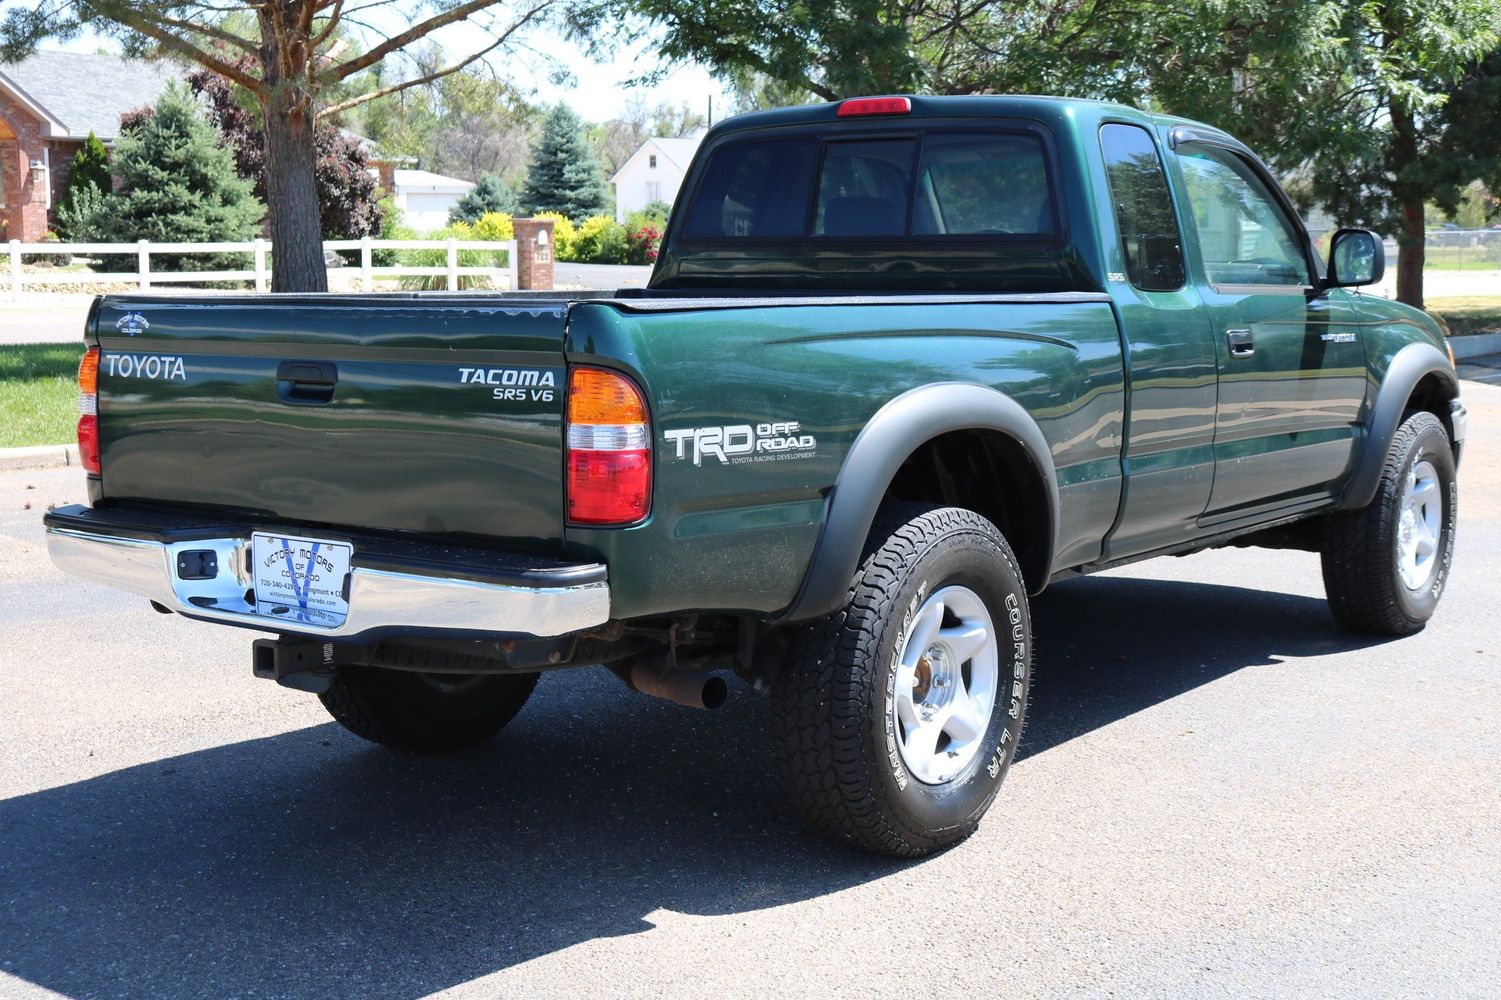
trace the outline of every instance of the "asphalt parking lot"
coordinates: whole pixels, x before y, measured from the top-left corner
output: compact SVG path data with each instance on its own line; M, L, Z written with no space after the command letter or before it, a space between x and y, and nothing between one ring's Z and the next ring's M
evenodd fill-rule
M425 996L861 996L866 995L1497 996L1501 979L1501 650L1494 584L1501 533L1501 387L1466 384L1473 434L1461 476L1461 524L1452 585L1431 627L1411 639L1378 643L1340 633L1324 606L1316 556L1233 549L1149 563L1056 587L1038 600L1036 685L1020 756L988 821L971 841L926 862L898 863L846 853L799 832L782 798L767 745L767 707L737 682L731 705L713 716L650 701L598 671L548 676L513 726L483 749L439 760L395 755L367 746L330 723L315 699L251 679L248 634L154 614L142 600L65 579L46 560L39 520L44 507L82 498L75 470L0 473L0 996Z

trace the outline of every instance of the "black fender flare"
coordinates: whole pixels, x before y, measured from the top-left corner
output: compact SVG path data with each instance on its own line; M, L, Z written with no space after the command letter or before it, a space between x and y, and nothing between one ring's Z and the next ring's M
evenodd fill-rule
M1377 490L1389 447L1402 420L1407 404L1420 381L1429 375L1437 375L1447 388L1449 399L1457 398L1459 390L1456 373L1447 356L1429 343L1412 343L1403 347L1394 355L1372 405L1366 423L1366 434L1359 448L1353 471L1341 495L1340 507L1356 510L1371 504Z
M968 383L934 383L909 390L884 404L857 435L842 464L831 493L815 548L798 594L780 620L799 621L822 617L837 609L847 593L880 504L901 465L922 445L947 432L970 430L995 430L1019 443L1042 481L1049 500L1046 562L1049 569L1056 548L1059 522L1059 493L1050 447L1037 423L1018 402L995 389Z

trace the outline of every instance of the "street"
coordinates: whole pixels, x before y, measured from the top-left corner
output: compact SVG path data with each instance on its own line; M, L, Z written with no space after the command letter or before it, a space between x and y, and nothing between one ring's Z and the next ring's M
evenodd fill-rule
M924 862L898 863L832 848L798 829L772 768L766 704L737 680L721 713L696 713L637 695L600 670L548 675L512 726L480 750L443 758L406 757L365 744L332 723L314 698L251 678L250 633L155 614L142 599L63 578L46 557L39 518L45 507L85 498L78 471L0 472L0 995L223 997L452 996L1219 996L1494 996L1501 979L1501 652L1494 595L1501 536L1501 387L1464 383L1472 431L1461 470L1461 520L1453 580L1434 621L1417 637L1381 642L1341 633L1325 607L1315 554L1235 548L1145 563L1056 586L1037 599L1035 685L1018 761L987 820L972 840Z

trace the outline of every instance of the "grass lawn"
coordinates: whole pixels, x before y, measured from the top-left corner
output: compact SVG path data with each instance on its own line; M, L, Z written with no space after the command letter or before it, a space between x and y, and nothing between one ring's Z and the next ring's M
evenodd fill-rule
M1501 332L1501 296L1463 296L1463 297L1426 298L1426 308L1429 313L1443 320L1449 326L1451 335L1459 335L1490 332Z
M77 368L83 346L77 343L58 344L0 345L0 447L12 447L71 443L75 439L78 410Z

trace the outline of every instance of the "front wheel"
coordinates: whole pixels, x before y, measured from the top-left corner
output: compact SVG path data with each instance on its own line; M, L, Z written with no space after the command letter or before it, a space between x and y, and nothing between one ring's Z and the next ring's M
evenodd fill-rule
M900 505L882 511L843 608L795 636L773 691L773 730L784 774L807 821L820 832L876 853L917 857L960 841L973 832L998 791L1014 755L1023 720L1030 677L1031 626L1025 586L1010 547L995 526L976 513L962 509Z
M1437 416L1422 411L1407 418L1393 438L1374 500L1366 508L1334 514L1326 518L1322 546L1322 570L1330 607L1337 620L1352 631L1397 637L1419 631L1434 613L1447 581L1453 554L1457 508L1456 468L1448 434Z

